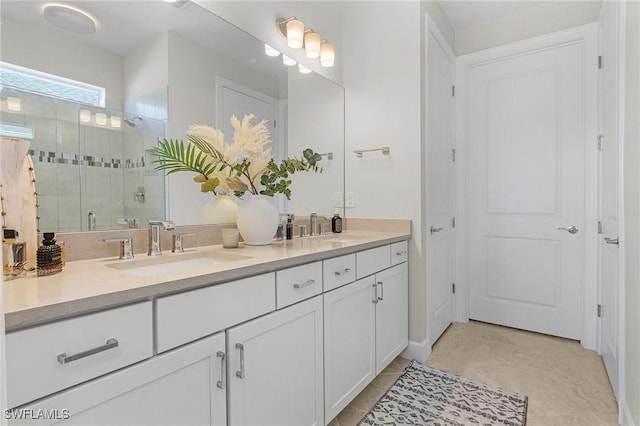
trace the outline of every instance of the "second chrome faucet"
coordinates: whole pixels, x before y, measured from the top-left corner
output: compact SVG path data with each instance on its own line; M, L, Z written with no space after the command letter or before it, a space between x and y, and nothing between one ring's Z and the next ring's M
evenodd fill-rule
M175 226L174 222L170 221L154 220L150 220L148 234L149 232L148 245L148 256L157 256L161 255L160 230L161 228L165 230L173 230Z

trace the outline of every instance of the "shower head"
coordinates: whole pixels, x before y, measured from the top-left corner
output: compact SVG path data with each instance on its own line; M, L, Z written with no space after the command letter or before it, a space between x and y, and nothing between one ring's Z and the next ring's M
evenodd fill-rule
M136 126L135 121L137 120L142 121L143 119L139 114L138 116L130 118L124 118L123 121L128 125L132 127L134 127Z

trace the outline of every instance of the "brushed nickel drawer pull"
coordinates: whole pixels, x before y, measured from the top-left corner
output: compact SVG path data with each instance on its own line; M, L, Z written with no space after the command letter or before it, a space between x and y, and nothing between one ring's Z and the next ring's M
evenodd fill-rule
M375 283L371 286L373 287L374 295L372 302L372 303L377 304L379 300L377 293L377 283Z
M118 340L114 338L109 338L105 344L99 347L95 348L69 356L65 353L59 354L57 357L58 362L63 365L79 359L83 358L105 351L119 346Z
M292 286L296 289L300 289L314 284L316 280L312 279L308 279L307 281L301 284L296 283Z
M377 283L380 290L380 295L377 297L378 301L383 301L384 294L383 283L382 281L378 281L378 283Z
M226 385L226 356L225 352L221 351L217 351L216 356L217 358L221 358L221 372L220 370L221 379L217 381L217 387L220 389L225 389Z
M236 377L243 379L245 378L244 354L244 345L240 343L236 343L235 348L240 350L240 370L236 370Z

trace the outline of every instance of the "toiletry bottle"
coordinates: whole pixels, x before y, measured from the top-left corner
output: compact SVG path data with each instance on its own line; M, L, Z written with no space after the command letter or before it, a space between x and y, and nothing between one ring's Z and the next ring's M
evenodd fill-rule
M331 221L332 228L332 232L335 233L341 233L342 231L342 219L339 214L340 213L335 213Z
M286 227L286 239L288 240L292 240L293 238L293 225L291 217L290 216L287 220Z
M51 275L62 271L61 249L54 238L55 234L52 232L44 232L42 244L37 251L37 275L42 276Z

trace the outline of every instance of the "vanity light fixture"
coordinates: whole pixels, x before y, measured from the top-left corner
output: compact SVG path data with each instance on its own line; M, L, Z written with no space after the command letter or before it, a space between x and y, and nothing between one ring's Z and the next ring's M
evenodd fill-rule
M280 52L274 48L267 44L265 44L265 53L267 56L276 57L280 55Z
M296 61L289 57L283 54L283 61L284 65L288 66L292 66L297 64L297 61Z
M276 22L276 26L280 34L287 39L288 46L297 49L303 47L304 39L304 23L300 21L294 16L286 19L278 19Z
M116 128L120 128L121 126L121 117L119 116L112 116L111 115L110 120L111 127Z
M96 112L95 117L96 124L102 125L106 125L107 123L107 117L105 113L97 113Z
M299 72L303 74L307 74L312 72L312 70L301 63L298 63L299 68Z
M43 16L46 21L58 28L73 33L86 35L95 33L97 28L97 21L94 17L84 10L70 5L57 3L49 3L44 6L42 10Z
M17 112L21 111L21 99L17 97L13 97L9 96L8 98L7 96L7 106L8 110L12 111Z
M320 58L321 65L324 67L330 67L334 66L336 49L334 44L322 39L319 33L311 29L305 31L303 22L299 20L294 16L287 18L278 18L276 21L276 27L279 34L287 40L288 46L297 49L304 49L306 56L313 59ZM307 67L301 68L299 72L312 72Z
M81 122L88 123L91 121L91 112L88 110L80 110L79 113L79 118Z
M323 67L332 67L335 62L335 46L324 39L320 47L320 62Z
M312 30L307 31L309 32L305 32L304 39L304 46L305 52L307 57L314 59L320 57L321 39L320 35Z

